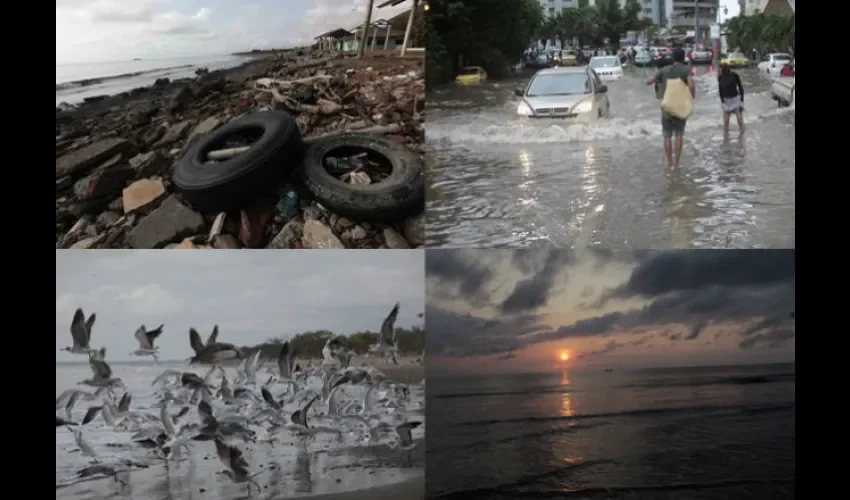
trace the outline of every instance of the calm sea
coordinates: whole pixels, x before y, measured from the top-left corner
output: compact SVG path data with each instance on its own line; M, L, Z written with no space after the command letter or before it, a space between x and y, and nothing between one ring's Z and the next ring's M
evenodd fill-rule
M795 487L795 366L791 364L738 367L681 368L589 373L567 372L544 374L440 378L436 373L428 372L427 486L429 498L472 498L703 499L792 499Z
M248 60L246 57L231 55L163 59L145 59L126 61L56 65L56 105L62 102L75 103L92 96L103 95L111 95L131 90L135 88L152 85L159 78L178 79L194 75L196 69L205 67L212 71L236 66Z

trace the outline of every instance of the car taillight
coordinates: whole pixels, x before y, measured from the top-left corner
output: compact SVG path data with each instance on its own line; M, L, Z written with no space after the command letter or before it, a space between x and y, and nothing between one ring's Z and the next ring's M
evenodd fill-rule
M709 58L713 57L713 52L709 51L708 53L708 57L711 57Z

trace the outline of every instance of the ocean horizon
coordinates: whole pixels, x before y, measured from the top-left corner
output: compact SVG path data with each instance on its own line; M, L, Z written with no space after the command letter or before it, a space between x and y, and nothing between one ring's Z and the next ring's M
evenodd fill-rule
M112 95L141 87L150 86L159 78L179 79L193 76L198 68L206 68L212 71L234 67L250 60L252 56L242 55L227 54L223 55L183 57L175 58L138 59L119 61L88 63L76 63L56 64L56 105L65 102L71 104L77 103L88 97L100 95Z

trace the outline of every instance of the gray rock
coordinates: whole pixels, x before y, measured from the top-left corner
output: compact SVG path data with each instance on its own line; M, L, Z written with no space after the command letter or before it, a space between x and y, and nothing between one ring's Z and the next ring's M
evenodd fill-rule
M85 249L89 249L93 247L97 243L100 238L99 236L92 236L83 239L71 245L70 249L75 250Z
M216 117L209 117L197 125L189 135L189 141L196 137L202 136L216 129L222 122Z
M320 220L322 217L322 212L319 208L312 206L308 206L303 209L303 216L305 220Z
M405 238L410 245L416 247L424 245L424 215L418 215L416 216L410 217L404 220L402 224L402 231Z
M367 230L362 227L358 225L351 229L349 233L350 238L354 241L358 241L367 237L368 235Z
M167 146L183 139L187 133L191 123L188 119L170 126L166 131L164 135L158 142L156 147L160 147Z
M303 241L305 248L312 249L344 249L345 247L339 239L333 233L329 227L317 220L310 219L304 223L303 234Z
M201 232L205 225L203 217L178 201L176 197L172 195L165 200L161 205L138 223L130 232L128 236L128 241L132 248L143 249L161 248L170 243Z
M130 150L132 146L128 141L122 138L107 138L88 145L57 158L56 163L56 177L59 178L64 176L82 173L97 166L116 155Z
M283 227L271 240L266 247L268 249L289 249L293 248L295 242L298 241L303 233L303 224L296 219L293 219L286 223Z
M140 154L130 159L129 163L136 173L136 178L144 178L157 176L169 171L172 161L158 151L154 150L149 152Z
M394 230L390 228L384 228L382 233L385 240L386 244L389 249L409 249L410 245L408 243L399 233Z

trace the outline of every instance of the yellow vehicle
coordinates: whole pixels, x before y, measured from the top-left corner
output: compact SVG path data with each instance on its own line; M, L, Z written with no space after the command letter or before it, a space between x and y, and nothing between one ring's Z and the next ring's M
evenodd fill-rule
M575 66L578 64L577 53L575 50L566 49L560 51L559 57L556 61L562 66Z
M723 58L721 60L721 64L726 64L732 67L744 67L749 66L750 61L745 54L738 52L734 52L729 54L728 54Z
M454 81L458 84L463 85L479 84L487 80L487 73L483 68L476 66L470 66L462 69Z

